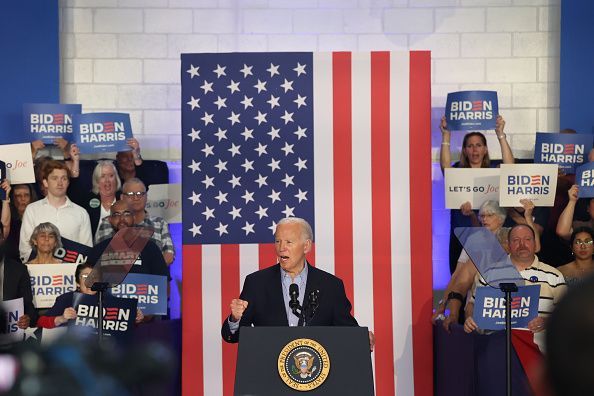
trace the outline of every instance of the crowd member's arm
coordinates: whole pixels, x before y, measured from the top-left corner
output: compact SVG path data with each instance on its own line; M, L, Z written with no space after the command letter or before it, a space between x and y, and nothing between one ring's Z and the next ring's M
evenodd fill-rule
M478 227L481 225L478 218L477 218L476 214L472 208L471 203L468 201L461 205L460 210L463 215L471 217L470 218L470 220L473 227Z
M473 281L465 309L465 317L464 328L465 332L470 333L478 329L477 325L473 318L474 304L474 298L476 290L481 278L479 274L477 273L474 278Z
M445 330L449 332L450 324L458 322L460 309L462 306L462 301L458 298L447 299L450 293L457 293L456 297L465 296L472 286L476 271L474 264L470 259L466 261L458 261L456 268L444 293L444 297L443 301L438 307L432 318L433 321L445 313L446 308L448 308L450 312L448 317L443 320L442 324Z
M446 168L451 168L451 146L450 148L451 132L447 128L447 123L446 118L447 117L443 116L440 123L440 128L442 135L442 140L440 150L440 163L442 171Z
M557 225L556 232L558 236L565 240L569 240L573 231L572 226L573 219L575 208L578 198L578 185L574 185L569 189L568 194L569 200L567 205L561 214L558 221Z
M521 199L520 202L524 208L524 217L519 221L515 221L519 224L525 224L531 227L535 234L535 252L539 252L541 248L540 235L542 234L543 228L542 226L534 222L533 212L535 207L533 202L529 199Z
M2 225L2 229L4 238L7 238L10 232L11 214L10 205L9 207L10 199L10 195L11 187L9 182L5 178L0 185L0 186L5 192L6 198L2 201L1 216L0 221Z
M502 162L505 164L514 164L514 159L513 154L510 146L506 138L506 134L504 133L505 121L501 115L497 115L495 132L499 142L501 150L502 156Z
M163 242L162 250L163 256L167 265L172 264L175 258L175 250L167 222L163 221L162 238L162 244Z
M140 153L140 146L138 140L134 138L131 138L127 140L127 144L132 148L132 150L135 166L139 166L142 165L143 161L142 157Z
M69 147L68 151L71 161L66 161L66 165L67 165L71 173L71 178L78 178L80 174L80 151L76 144L72 143Z
M80 239L79 243L81 243L92 248L93 244L93 238L91 230L91 225L89 216L86 210L81 217L81 221L79 231L80 229Z
M50 329L61 326L67 323L70 319L75 319L77 315L75 310L71 307L67 307L64 311L62 315L54 316L47 316L45 315L40 317L37 322L37 327L46 328Z

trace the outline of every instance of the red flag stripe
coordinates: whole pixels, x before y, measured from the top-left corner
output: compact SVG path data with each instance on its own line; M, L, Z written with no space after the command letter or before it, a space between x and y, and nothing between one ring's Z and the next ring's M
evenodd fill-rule
M221 323L230 313L229 304L233 298L238 298L240 292L239 287L240 283L239 250L239 245L221 245ZM230 344L222 341L223 375L223 395L233 395L237 349L237 344Z
M351 121L352 117L351 94L351 52L338 52L333 54L332 62L333 116L334 187L334 239L335 275L343 280L348 299L353 302L353 239L352 174L352 130Z
M431 69L430 51L411 51L410 56L410 117L409 150L412 163L409 170L411 195L410 202L411 273L412 295L412 322L414 385L415 395L433 395L433 369L432 330L430 322L433 295L432 286L431 201L431 144L430 139L431 121L430 117L431 99L430 73Z
M182 273L184 285L182 289L183 312L182 331L182 371L182 395L203 395L204 382L203 349L202 300L202 245L184 245L182 251L183 260Z
M391 249L390 218L390 174L389 170L390 158L390 60L388 52L372 52L371 57L371 121L372 129L371 133L372 149L371 161L372 171L372 241L374 322L374 326L376 338L381 347L375 350L376 388L378 395L394 395L393 335L392 330Z

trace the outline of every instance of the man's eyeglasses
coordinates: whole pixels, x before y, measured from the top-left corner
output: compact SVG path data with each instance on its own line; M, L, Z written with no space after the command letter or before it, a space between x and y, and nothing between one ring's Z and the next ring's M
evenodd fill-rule
M132 212L128 211L124 211L122 212L115 212L111 213L110 217L113 219L119 219L125 217L129 217L133 216Z
M589 238L584 240L576 239L574 240L574 244L577 245L585 246L592 245L594 244L594 240Z
M136 198L138 199L144 196L147 193L144 191L139 191L135 192L126 192L122 194L124 195L131 198Z

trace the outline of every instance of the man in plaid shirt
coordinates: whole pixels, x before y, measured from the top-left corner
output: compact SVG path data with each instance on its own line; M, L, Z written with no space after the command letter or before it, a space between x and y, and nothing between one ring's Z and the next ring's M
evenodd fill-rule
M138 226L150 227L154 229L154 233L151 238L160 249L168 266L174 261L175 252L169 229L168 223L163 218L149 216L145 209L147 199L146 188L143 182L137 178L131 178L125 182L122 188L122 199L128 203L134 215L134 224ZM116 232L110 223L108 218L102 219L97 232L95 244L112 237Z

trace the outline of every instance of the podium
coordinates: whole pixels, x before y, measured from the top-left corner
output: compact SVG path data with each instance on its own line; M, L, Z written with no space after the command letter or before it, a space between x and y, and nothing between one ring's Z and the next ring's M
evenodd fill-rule
M361 396L374 395L373 377L368 332L367 327L306 327L242 327L240 333L234 392L235 396L300 395L356 395Z

